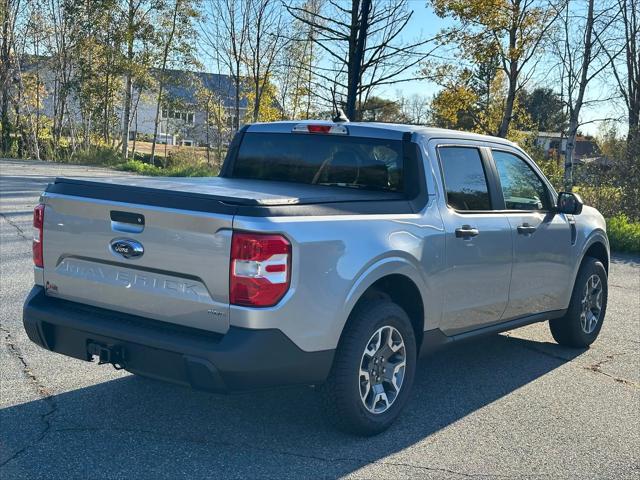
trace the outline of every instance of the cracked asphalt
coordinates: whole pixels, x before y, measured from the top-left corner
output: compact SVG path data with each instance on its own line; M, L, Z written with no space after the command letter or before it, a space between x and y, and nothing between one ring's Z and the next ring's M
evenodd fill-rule
M366 440L342 434L325 425L314 390L304 387L226 396L197 392L51 353L31 343L22 329L21 305L32 284L31 237L31 212L43 187L57 175L118 175L103 169L30 162L0 161L0 329L0 478L244 478L502 478L640 478L640 257L615 255L611 266L608 313L599 340L588 350L572 350L555 345L545 324L538 324L440 352L421 361L412 398L404 414L388 432Z

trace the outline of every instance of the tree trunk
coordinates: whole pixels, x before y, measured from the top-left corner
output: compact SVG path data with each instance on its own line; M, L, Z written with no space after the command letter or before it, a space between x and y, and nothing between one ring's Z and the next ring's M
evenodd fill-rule
M135 7L134 0L129 0L129 5L127 31L127 66L125 84L125 92L123 116L122 147L122 157L125 162L128 157L129 138L132 95L132 65L134 57L134 52L133 48L134 40L134 19Z
M517 61L512 61L511 63L509 79L509 86L502 120L498 132L498 136L504 138L508 135L513 116L513 112L515 101L517 85Z
M240 62L236 62L236 74L234 79L235 87L235 99L234 97L235 105L234 103L235 117L233 123L233 127L235 131L239 130L240 103Z
M0 119L2 126L2 138L0 144L1 151L6 154L10 150L11 126L9 116L10 68L11 35L10 28L11 21L10 16L10 4L9 0L2 0L2 7L3 12L2 19L2 47L0 53L0 85L1 91L0 112Z
M564 187L566 191L571 191L573 186L573 165L575 148L578 126L578 118L571 114L571 119L569 125L567 135L567 144L565 152L564 169Z
M589 79L588 72L591 62L593 23L594 25L594 0L589 0L588 7L583 57L581 68L580 82L578 88L578 95L574 106L570 110L570 114L568 135L567 148L565 154L564 186L567 191L571 191L573 187L573 160L580 113L584 100L584 96Z
M627 137L627 145L628 157L631 159L635 157L640 163L640 127L639 122L640 112L636 111L629 111L629 120L628 125L629 129Z
M258 121L260 108L261 94L260 82L261 66L261 56L262 24L264 11L261 7L257 15L256 35L256 42L253 61L254 79L254 101L252 118L254 123Z
M348 76L346 114L349 119L356 120L356 115L357 111L356 106L358 91L360 84L362 72L362 63L368 28L369 16L371 9L371 0L352 0L352 12L351 29L349 43Z
M133 137L132 150L132 156L135 160L136 150L137 134ZM134 114L134 120L135 130L137 133L138 127L138 112L136 107L136 110Z
M110 88L111 90L110 81L110 75L107 73L105 77L106 86L105 87L103 103L103 138L107 146L109 143L109 106Z
M23 158L24 154L25 133L23 124L21 116L22 94L23 89L21 84L19 85L17 91L17 100L14 104L15 127L17 132L17 158Z
M180 7L180 0L176 0L172 21L172 27L164 47L162 63L162 67L160 73L160 77L154 124L154 132L152 141L151 164L155 166L156 139L158 132L161 105L164 86L166 67L169 53L175 32L177 20L178 11ZM165 163L166 161L166 155L165 157Z
M309 51L309 59L307 71L307 99L306 104L305 119L309 120L310 116L312 98L312 85L313 77L311 71L311 67L314 63L314 49L313 49L315 40L314 29L311 25L310 27L309 42L310 53Z
M510 125L512 120L516 94L519 71L519 67L517 58L510 58L508 76L509 86L502 119L497 134L498 137L506 138L509 131ZM509 52L514 52L517 47L517 33L518 27L516 21L515 14L514 19L509 32Z
M211 164L210 155L210 117L211 99L207 100L206 123L206 152L207 164L209 165Z
M160 116L161 105L163 92L164 82L163 78L164 74L164 66L161 73L161 81L160 79L158 94L156 104L156 109L154 121L154 129L152 141L152 147L151 152L150 163L155 166L156 162L155 161L156 147Z

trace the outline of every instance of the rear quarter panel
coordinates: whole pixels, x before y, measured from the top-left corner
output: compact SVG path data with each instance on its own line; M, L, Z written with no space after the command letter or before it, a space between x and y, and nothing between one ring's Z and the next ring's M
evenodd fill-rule
M422 213L401 215L342 215L334 216L254 218L248 217L235 217L233 230L249 230L284 234L292 242L292 277L290 290L277 306L265 309L257 309L234 306L230 307L230 324L250 328L279 328L303 350L312 351L336 348L346 321L359 298L375 281L389 274L403 274L412 280L420 291L425 309L425 329L437 327L441 311L441 296L434 280L442 266L444 239L441 218L433 197L429 197L429 202Z

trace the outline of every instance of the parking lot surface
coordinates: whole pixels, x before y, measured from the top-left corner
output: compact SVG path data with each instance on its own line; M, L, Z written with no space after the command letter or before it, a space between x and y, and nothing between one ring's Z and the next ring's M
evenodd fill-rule
M32 162L0 161L0 329L0 478L288 478L591 478L640 479L640 257L616 255L612 259L607 316L599 340L588 350L572 350L555 345L544 322L446 350L421 360L413 394L405 412L388 432L373 438L358 438L336 432L324 423L319 402L313 388L300 387L224 396L193 391L45 351L29 341L22 327L21 307L33 281L31 254L32 210L43 187L57 175L123 175L109 170Z

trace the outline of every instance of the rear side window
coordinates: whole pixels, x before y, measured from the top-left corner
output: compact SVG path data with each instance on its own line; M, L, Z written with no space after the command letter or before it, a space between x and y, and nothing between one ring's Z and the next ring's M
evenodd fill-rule
M439 154L443 175L448 205L457 210L490 210L491 206L487 180L479 150L475 148L461 147L439 147Z
M248 132L244 134L235 160L231 177L314 184L399 192L403 191L403 154L401 141L371 138L316 134L293 134Z

